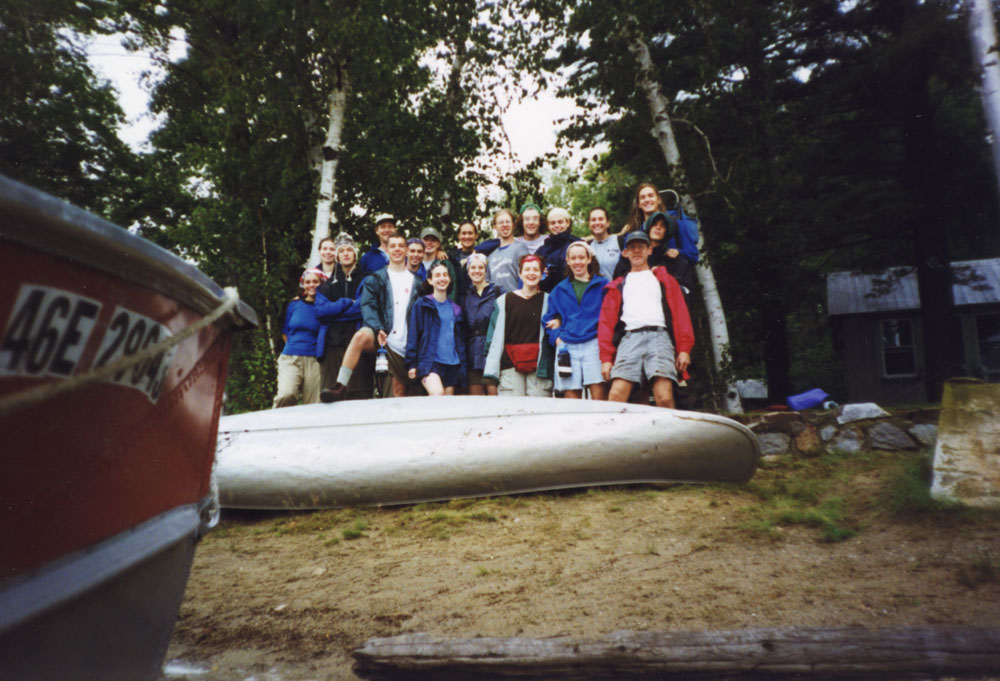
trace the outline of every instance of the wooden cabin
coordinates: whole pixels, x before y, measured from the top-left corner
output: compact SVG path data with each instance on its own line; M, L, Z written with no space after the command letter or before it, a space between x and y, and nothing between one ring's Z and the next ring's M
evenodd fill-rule
M923 322L915 268L892 268L881 273L836 272L827 275L828 312L833 330L835 346L843 355L848 402L874 402L882 404L921 403L927 400L923 372ZM953 299L960 321L963 340L963 356L954 358L964 374L995 382L1000 381L1000 258L953 262Z

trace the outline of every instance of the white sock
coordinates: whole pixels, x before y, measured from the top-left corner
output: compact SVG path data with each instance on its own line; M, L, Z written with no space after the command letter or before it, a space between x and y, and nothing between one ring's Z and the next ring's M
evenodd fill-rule
M340 385L347 385L353 373L353 369L346 367L342 365L339 370L337 381Z

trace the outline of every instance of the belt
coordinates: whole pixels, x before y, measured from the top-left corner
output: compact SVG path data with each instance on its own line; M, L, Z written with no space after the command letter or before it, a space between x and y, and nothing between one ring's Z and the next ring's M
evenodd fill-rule
M634 329L628 330L625 332L630 333L648 331L665 331L667 327L661 326L645 326Z

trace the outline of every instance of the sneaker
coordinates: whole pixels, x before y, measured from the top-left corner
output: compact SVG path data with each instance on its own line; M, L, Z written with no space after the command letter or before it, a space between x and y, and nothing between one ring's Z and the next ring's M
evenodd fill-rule
M325 389L320 392L320 400L324 403L331 403L345 399L347 387L338 383L331 389Z

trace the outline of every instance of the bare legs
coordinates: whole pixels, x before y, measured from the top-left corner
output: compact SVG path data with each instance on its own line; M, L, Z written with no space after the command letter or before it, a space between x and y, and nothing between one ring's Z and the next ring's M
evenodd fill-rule
M652 388L655 404L660 407L674 408L675 404L672 388L673 384L670 379L657 376L652 379ZM627 402L633 386L632 382L619 378L614 378L608 396L608 401Z

